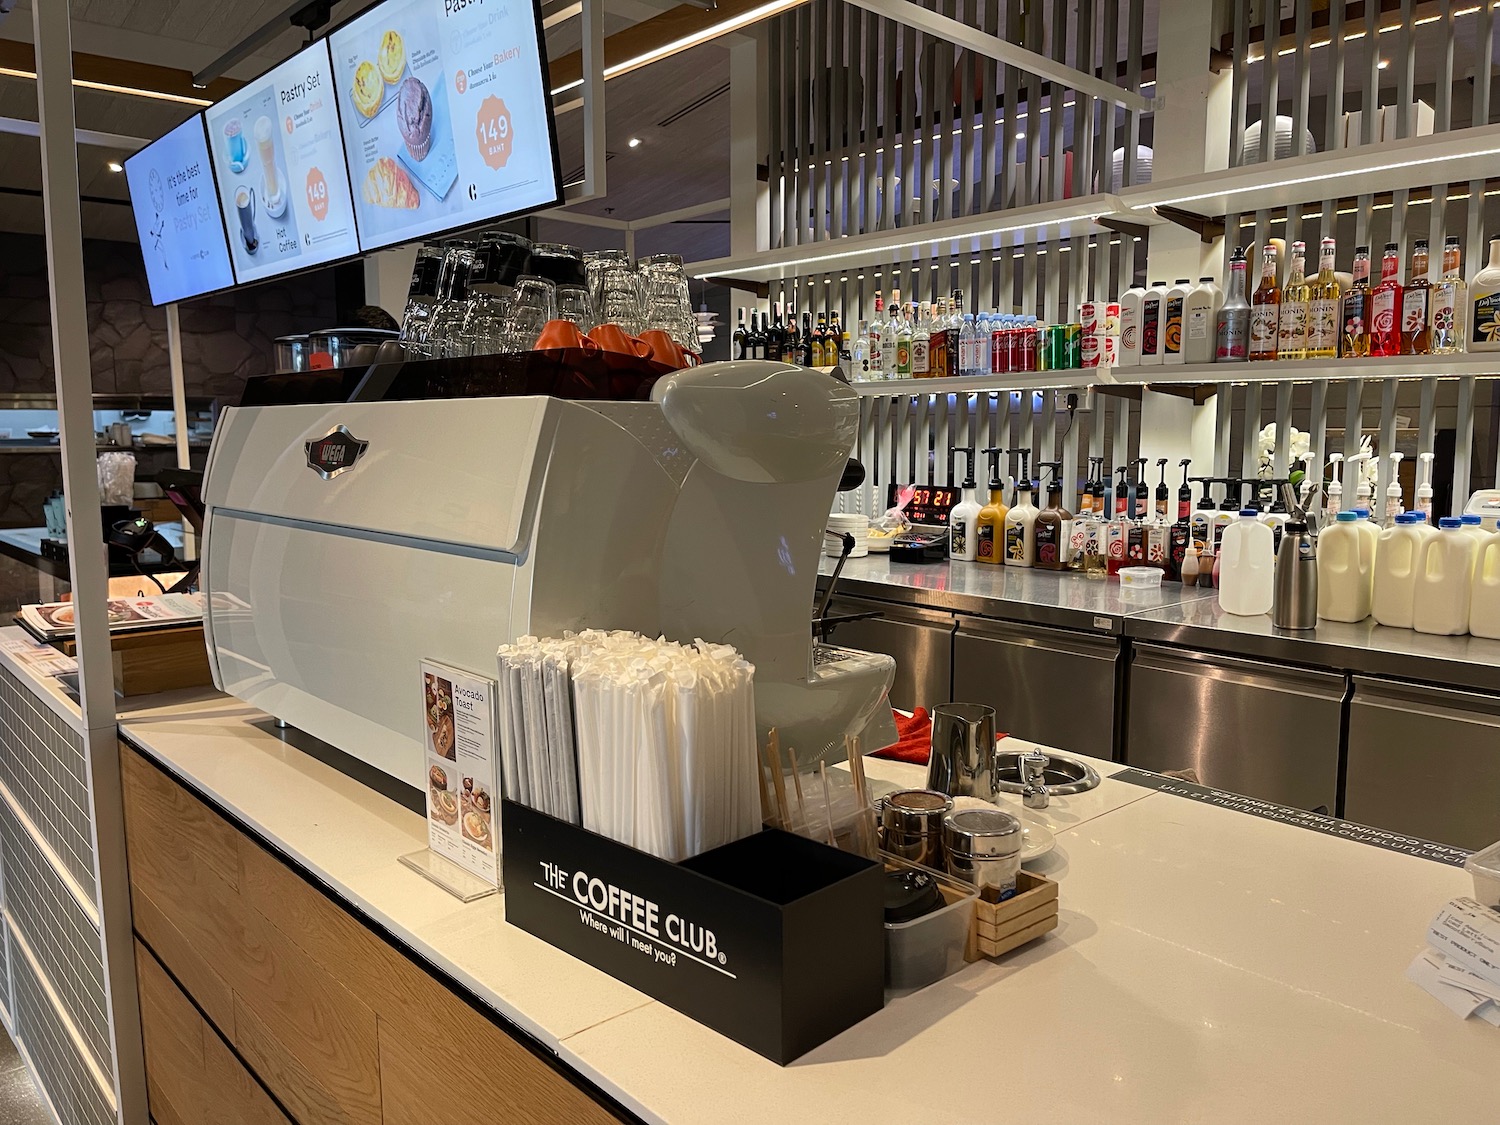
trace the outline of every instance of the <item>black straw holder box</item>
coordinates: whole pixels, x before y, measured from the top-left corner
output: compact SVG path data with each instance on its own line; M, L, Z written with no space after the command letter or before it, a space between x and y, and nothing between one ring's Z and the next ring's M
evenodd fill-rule
M674 864L507 800L502 805L502 854L506 920L781 1065L788 1063L882 1008L884 971L883 886L879 864L787 832L769 830Z

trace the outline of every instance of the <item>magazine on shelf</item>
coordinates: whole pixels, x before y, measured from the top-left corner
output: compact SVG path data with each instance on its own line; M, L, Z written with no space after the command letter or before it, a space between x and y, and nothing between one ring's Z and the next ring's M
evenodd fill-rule
M130 632L199 623L203 617L204 602L202 593L183 593L107 599L111 633ZM76 630L74 602L24 605L17 616L17 622L34 635L44 640L72 638Z

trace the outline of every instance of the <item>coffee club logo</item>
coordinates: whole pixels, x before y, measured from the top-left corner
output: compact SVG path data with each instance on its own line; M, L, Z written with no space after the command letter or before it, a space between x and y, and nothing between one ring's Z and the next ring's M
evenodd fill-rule
M652 959L653 963L676 966L682 957L736 980L737 976L726 968L728 957L719 946L715 931L670 912L664 915L658 903L582 870L571 873L556 864L540 860L541 880L533 886L578 908L580 923Z

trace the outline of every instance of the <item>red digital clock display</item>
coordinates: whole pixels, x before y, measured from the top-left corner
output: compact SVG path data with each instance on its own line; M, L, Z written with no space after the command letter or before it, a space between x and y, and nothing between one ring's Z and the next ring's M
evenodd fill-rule
M917 485L911 499L904 508L907 518L914 524L929 526L948 526L951 510L961 497L960 490L950 487L930 485ZM888 506L894 506L898 501L898 486L893 484L888 487Z

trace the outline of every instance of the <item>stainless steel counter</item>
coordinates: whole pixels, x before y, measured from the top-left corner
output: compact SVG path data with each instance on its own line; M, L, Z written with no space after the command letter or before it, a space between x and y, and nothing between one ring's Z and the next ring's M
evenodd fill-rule
M1166 582L1157 590L1125 596L1118 581L1089 579L1080 575L1033 569L966 563L893 564L886 554L874 554L848 561L838 583L838 593L925 608L1118 635L1125 631L1123 624L1127 617L1215 598L1215 592ZM824 558L820 574L831 574L835 560Z

